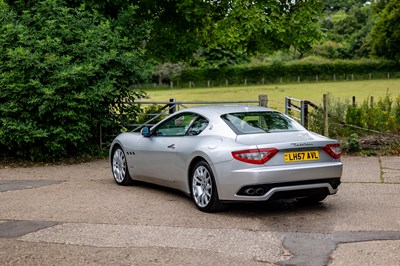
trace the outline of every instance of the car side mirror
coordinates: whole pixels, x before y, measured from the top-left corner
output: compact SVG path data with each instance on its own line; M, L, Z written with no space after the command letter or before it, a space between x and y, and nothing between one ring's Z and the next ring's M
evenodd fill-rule
M147 127L142 128L141 131L141 135L144 137L149 137L151 135L150 130L150 128L146 126Z

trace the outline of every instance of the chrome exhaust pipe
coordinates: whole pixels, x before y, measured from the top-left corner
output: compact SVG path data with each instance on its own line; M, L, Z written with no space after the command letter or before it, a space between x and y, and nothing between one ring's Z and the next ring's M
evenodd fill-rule
M245 193L249 195L254 195L256 192L257 191L253 188L249 188L245 190Z
M263 188L260 188L256 189L255 193L258 195L263 195L264 193L264 189Z

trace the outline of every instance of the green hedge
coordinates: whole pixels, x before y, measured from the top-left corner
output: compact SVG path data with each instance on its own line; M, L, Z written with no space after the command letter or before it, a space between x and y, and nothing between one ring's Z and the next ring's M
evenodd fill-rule
M141 93L131 93L130 86L145 79L150 72L150 64L144 59L143 52L133 49L133 38L128 38L115 21L111 21L94 12L89 12L82 8L73 9L66 7L64 1L48 0L36 1L31 10L25 10L20 16L0 0L0 157L12 157L37 161L54 161L61 158L98 153L99 143L99 128L111 128L114 122L114 112L123 115L128 107L115 104L121 101L134 100ZM129 114L140 111L129 108Z
M259 66L253 66L249 65L241 66L235 66L217 69L187 68L183 70L179 78L179 82L201 82L206 80L210 80L218 82L229 80L229 84L236 83L243 83L243 80L259 80L264 79L267 81L276 81L282 78L287 80L296 77L310 77L318 75L323 76L344 75L368 75L374 73L400 72L400 66L399 62L386 60L341 60L317 62L299 61L284 63L279 62L274 64Z

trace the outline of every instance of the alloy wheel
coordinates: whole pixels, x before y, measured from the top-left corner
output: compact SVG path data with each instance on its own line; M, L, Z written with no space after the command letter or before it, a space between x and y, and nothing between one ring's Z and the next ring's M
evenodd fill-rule
M212 178L207 168L203 166L198 166L195 170L193 174L192 185L192 189L193 197L195 201L198 206L203 208L205 207L210 203L212 195Z
M112 165L114 179L119 183L122 183L126 177L126 160L124 152L119 148L118 148L114 151Z

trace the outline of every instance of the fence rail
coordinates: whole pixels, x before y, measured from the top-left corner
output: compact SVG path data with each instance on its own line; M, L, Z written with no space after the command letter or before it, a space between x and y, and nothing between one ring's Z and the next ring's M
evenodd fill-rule
M319 111L319 107L315 104L310 101L306 100L301 100L289 97L285 97L285 114L289 115L290 116L294 119L301 123L304 127L308 128L308 121L309 107L311 107Z
M172 98L167 101L149 101L125 102L125 104L136 105L162 105L159 113L142 113L137 116L147 116L151 118L142 123L130 123L122 124L123 127L133 132L137 132L145 126L152 126L159 121L158 118L163 118L176 112L189 107L190 106L213 105L236 104L249 104L268 107L268 95L259 95L257 100L227 101L199 101L195 102L187 101L176 101L176 99ZM323 134L327 136L329 135L328 128L328 117L327 102L328 94L323 94L323 104L322 108L307 100L301 100L289 97L285 97L285 114L296 120L306 128L308 128L308 120L310 108L320 111L322 111L323 117L324 130ZM111 144L104 141L105 135L100 127L100 147L105 148ZM355 101L354 97L352 101ZM110 137L116 137L114 135Z
M163 118L176 112L189 107L190 106L213 105L234 104L248 104L268 107L268 95L259 95L257 100L227 101L200 101L196 102L184 101L177 101L173 98L168 101L159 101L161 102L149 101L127 102L124 104L147 105L161 105L160 112L158 113L142 113L137 116L146 116L151 117L142 123L134 123L118 124L129 130L135 132L139 131L143 126L152 126L159 121L157 118ZM285 97L285 113L296 120L306 128L308 128L308 119L312 108L322 114L323 129L321 133L326 136L329 136L329 120L335 119L329 115L328 104L328 94L324 94L322 106L318 106L310 101L293 98L289 97ZM100 148L106 148L110 146L105 139L111 140L116 135L108 135L107 137L100 126ZM349 124L342 121L336 122L335 121L330 124L340 123L343 126L355 128L376 133L383 133L376 131ZM374 99L372 96L370 105L374 106ZM355 105L355 98L353 95L352 104Z
M160 109L169 111L168 113L146 114L138 114L141 115L153 116L153 118L148 120L144 123L138 124L127 124L130 126L137 126L132 131L136 131L143 126L151 126L155 124L149 123L153 121L159 116L166 116L181 110L182 109L188 108L189 105L193 106L210 105L214 105L237 104L256 104L260 106L267 106L268 102L267 95L259 95L259 100L252 100L230 101L199 101L195 102L187 101L176 101L176 99L172 98L167 102L150 102L144 101L145 102L138 101L140 102L130 103L132 104L147 105L165 105Z

